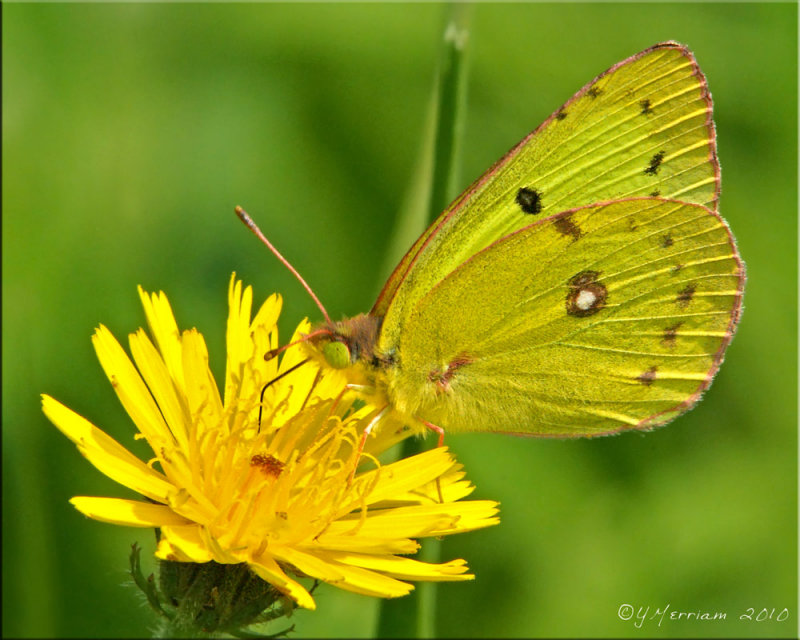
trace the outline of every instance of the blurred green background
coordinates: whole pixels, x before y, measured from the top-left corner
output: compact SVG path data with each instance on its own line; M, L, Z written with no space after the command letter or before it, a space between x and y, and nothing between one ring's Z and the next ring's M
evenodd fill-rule
M246 206L272 240L307 278L334 317L367 311L387 274L383 268L394 222L418 161L447 8L436 4L393 5L90 5L5 3L3 12L3 636L146 636L151 617L125 575L129 545L137 540L152 552L153 533L87 521L66 502L73 495L133 496L93 469L40 413L39 393L50 393L146 457L96 360L88 337L102 321L122 340L144 322L135 287L167 291L181 325L204 331L216 374L223 374L227 283L234 269L262 298L276 290L284 293L283 335L305 315L318 319L318 311L295 281L232 215L234 204ZM440 636L624 636L797 636L797 4L704 4L544 4L478 5L473 14L461 186L470 182L599 71L654 43L672 38L691 46L707 76L714 99L723 181L721 209L736 236L748 270L744 317L716 381L700 406L665 429L591 441L547 441L476 435L447 437L477 487L475 496L500 500L502 525L444 541L443 557L465 557L478 577L473 583L440 585L437 631ZM322 586L316 612L299 612L294 619L300 636L370 636L377 611L374 600ZM646 620L640 629L617 616L622 604L689 612L727 612L726 621ZM751 608L790 612L786 622L739 620Z

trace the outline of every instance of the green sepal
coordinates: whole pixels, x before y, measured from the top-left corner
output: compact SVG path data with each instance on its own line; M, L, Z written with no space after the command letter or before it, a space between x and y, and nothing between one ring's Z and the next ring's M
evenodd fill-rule
M148 603L155 612L161 616L165 617L169 617L169 613L162 608L160 600L160 595L155 585L154 575L151 573L146 579L141 570L141 561L140 563L141 549L137 543L134 543L131 548L131 553L129 557L130 563L130 573L135 583L146 597Z
M130 572L133 580L162 621L155 636L165 638L218 636L222 633L241 638L273 638L284 637L294 629L293 625L279 632L267 635L247 628L251 625L260 624L291 615L295 604L273 586L251 572L246 564L199 563L164 561L159 562L158 588L153 574L145 577L141 569L140 557L141 548L134 543L130 556Z

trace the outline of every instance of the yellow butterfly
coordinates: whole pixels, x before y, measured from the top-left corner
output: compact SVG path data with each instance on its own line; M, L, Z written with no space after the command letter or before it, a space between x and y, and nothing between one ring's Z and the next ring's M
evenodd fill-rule
M711 100L706 80L690 50L674 42L663 42L620 62L587 84L460 195L417 240L391 275L370 312L334 323L314 295L327 321L307 337L327 365L344 370L350 385L379 409L363 436L389 415L414 428L443 432L490 431L553 437L595 436L662 425L693 406L718 370L740 316L745 274L732 234L717 210L720 182ZM240 207L236 212L279 256Z

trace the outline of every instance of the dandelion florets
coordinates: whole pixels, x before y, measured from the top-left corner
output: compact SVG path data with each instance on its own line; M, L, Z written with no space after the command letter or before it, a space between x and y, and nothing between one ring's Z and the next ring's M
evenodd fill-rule
M152 338L142 329L128 336L132 361L107 328L100 325L92 339L98 358L121 402L154 454L150 461L142 461L94 425L49 396L43 396L44 413L102 473L146 498L142 500L79 496L70 500L79 511L94 519L126 526L157 528L161 533L155 555L162 560L197 563L244 564L301 607L315 608L314 599L300 580L307 576L360 594L394 598L410 592L414 580L463 580L473 578L462 559L432 565L405 556L418 550L417 537L450 535L498 523L494 501L462 501L473 489L445 446L392 463L380 464L377 456L410 433L401 425L387 421L359 453L360 435L378 410L369 404L357 408L346 390L342 373L305 357L302 345L287 349L281 357L263 357L278 348L277 322L282 298L270 295L251 320L252 292L233 276L230 283L226 370L222 396L211 372L204 337L194 328L180 333L166 295L140 292ZM304 320L291 341L300 340L311 328Z

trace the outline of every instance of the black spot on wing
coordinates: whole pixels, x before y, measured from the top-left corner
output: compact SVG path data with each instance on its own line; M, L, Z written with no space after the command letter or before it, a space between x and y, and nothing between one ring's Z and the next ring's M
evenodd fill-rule
M587 94L587 95L593 99L597 98L602 92L602 91L597 85L593 85L588 89Z
M557 231L563 235L567 235L572 236L573 240L574 241L578 240L582 234L580 227L573 221L571 214L558 217L553 223Z
M696 284L689 284L683 289L679 292L676 301L680 306L685 307L691 302L696 291Z
M659 197L661 194L660 190L657 189L648 194L652 197Z
M650 386L657 377L657 366L652 366L652 367L635 378L637 381L646 386Z
M674 243L674 241L671 235L667 234L661 238L661 247L666 249L667 248L671 247Z
M648 175L656 175L665 156L665 151L660 151L653 155L649 162L648 168L645 168L644 173Z
M563 107L558 110L555 116L557 120L561 121L565 119L566 118L568 114L564 111Z
M542 207L541 192L536 189L527 187L523 187L518 190L515 200L525 214L537 214L541 212Z
M674 348L679 330L683 323L679 322L666 328L663 333L662 341L664 345L670 348Z
M643 115L649 115L653 113L650 99L644 99L639 102L641 109L640 113Z

